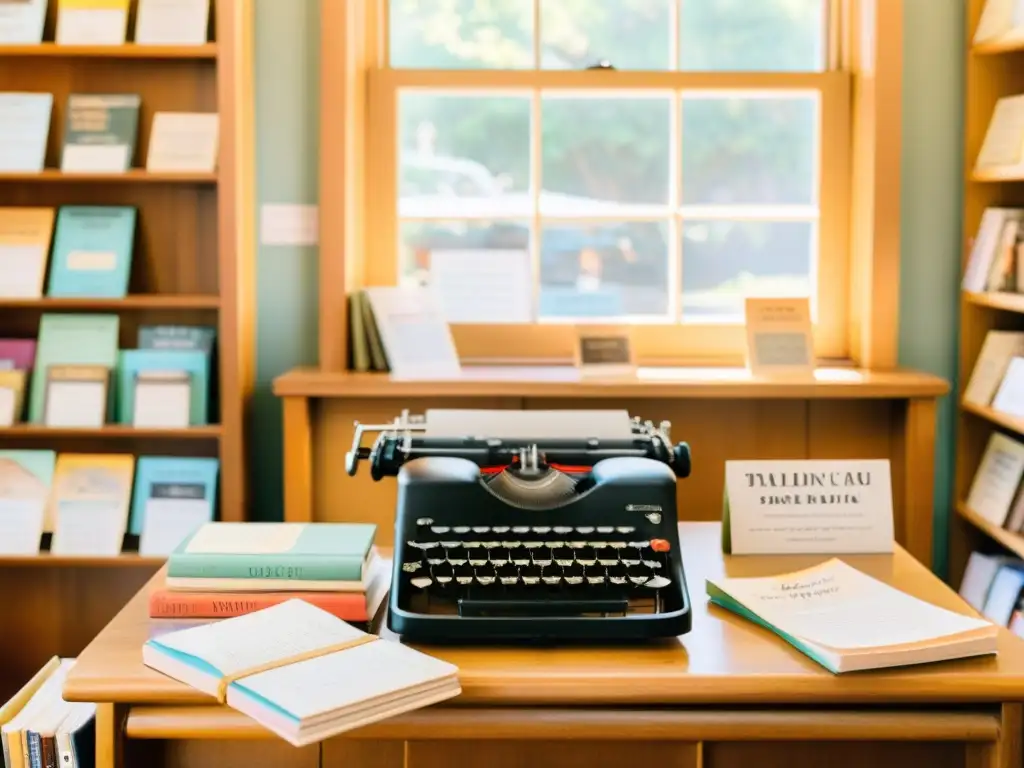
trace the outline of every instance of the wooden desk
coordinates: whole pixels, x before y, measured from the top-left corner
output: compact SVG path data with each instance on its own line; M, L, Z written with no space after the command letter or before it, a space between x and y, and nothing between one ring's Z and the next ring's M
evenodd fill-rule
M405 715L332 739L321 746L294 749L240 714L215 704L213 699L142 666L140 649L150 632L145 603L147 592L163 580L161 571L83 651L65 686L66 699L99 701L98 766L234 767L248 765L312 768L318 764L350 768L432 768L451 765L616 768L625 765L719 768L832 765L852 768L918 765L1020 768L1024 707L1024 642L1002 629L998 656L902 670L833 676L771 634L705 602L704 580L713 574L766 575L814 564L824 557L722 557L718 523L683 523L680 528L686 572L694 610L693 631L680 638L651 645L612 648L433 648L430 652L459 666L463 694L448 704ZM955 610L971 612L965 603L902 549L892 556L848 557L850 563L917 596Z

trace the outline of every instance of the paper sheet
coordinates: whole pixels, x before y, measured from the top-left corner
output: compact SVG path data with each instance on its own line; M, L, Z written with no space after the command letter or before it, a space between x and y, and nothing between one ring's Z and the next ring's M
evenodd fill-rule
M475 436L512 439L595 438L603 440L628 440L632 438L632 428L629 413L624 410L558 410L546 411L443 409L427 409L425 416L427 437L444 438L457 438Z

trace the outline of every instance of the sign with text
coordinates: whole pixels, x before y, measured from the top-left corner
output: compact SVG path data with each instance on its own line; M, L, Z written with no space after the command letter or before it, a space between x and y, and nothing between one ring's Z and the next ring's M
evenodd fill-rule
M723 550L732 554L844 554L893 552L894 530L890 467L889 460L768 460L764 461L727 461L725 469L726 484L723 517Z
M636 363L629 333L623 329L595 327L583 327L578 329L576 348L576 364L582 376L633 376L636 372Z
M809 300L805 298L747 298L745 304L747 343L747 362L752 375L769 377L786 376L812 376L815 362Z

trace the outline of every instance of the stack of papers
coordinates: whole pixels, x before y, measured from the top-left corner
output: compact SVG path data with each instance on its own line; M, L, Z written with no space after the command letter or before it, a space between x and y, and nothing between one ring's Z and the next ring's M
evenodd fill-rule
M461 691L456 667L395 642L365 632L298 598L260 611L151 638L143 647L144 664L214 697L246 715L297 747L313 743L337 734L457 696Z

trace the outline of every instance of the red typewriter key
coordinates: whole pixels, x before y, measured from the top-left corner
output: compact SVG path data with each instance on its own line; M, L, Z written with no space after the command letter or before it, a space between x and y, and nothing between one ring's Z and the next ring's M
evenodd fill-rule
M652 539L650 542L650 546L654 552L668 552L670 549L670 544L667 540L659 539Z

